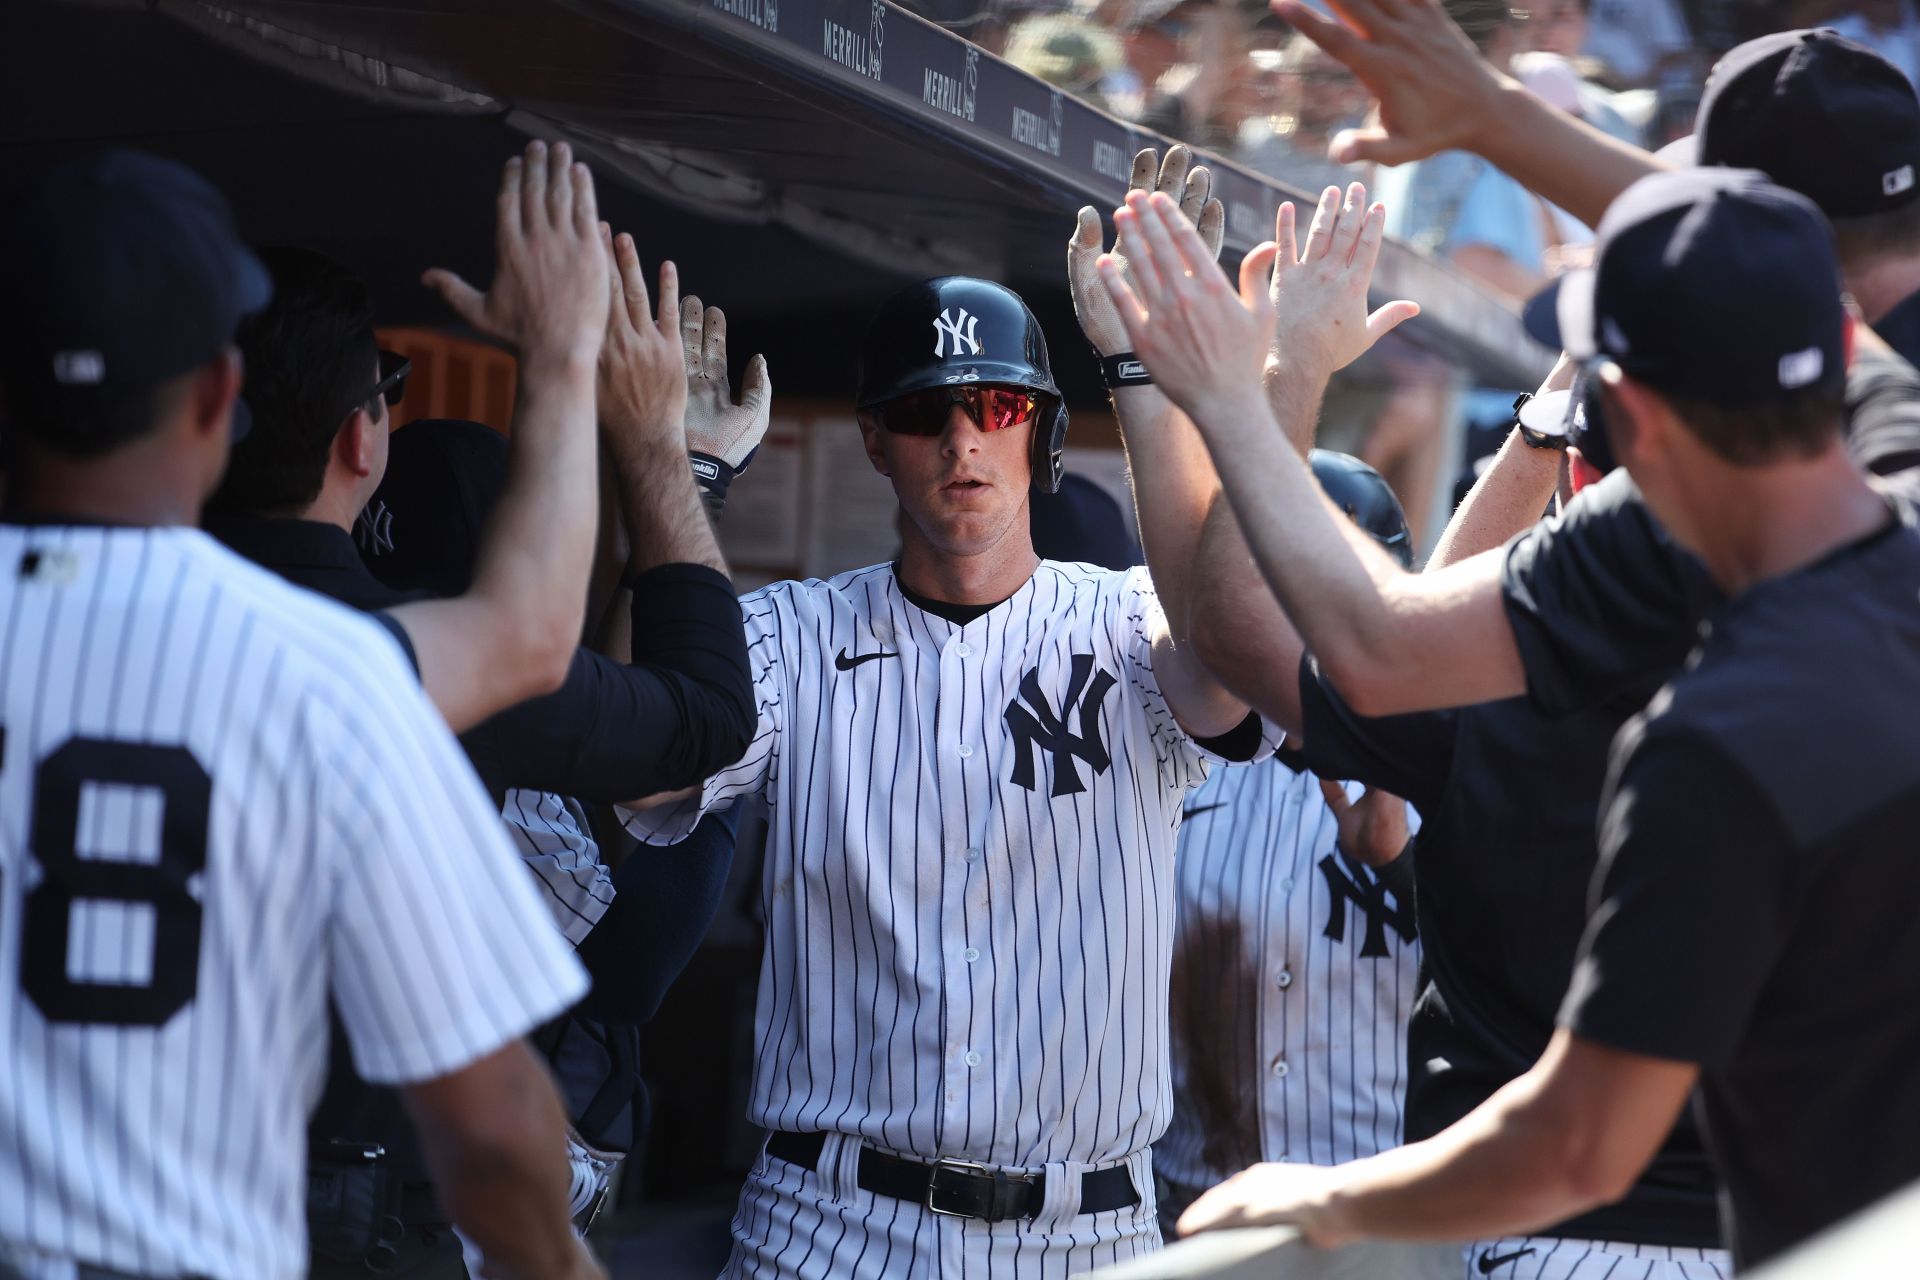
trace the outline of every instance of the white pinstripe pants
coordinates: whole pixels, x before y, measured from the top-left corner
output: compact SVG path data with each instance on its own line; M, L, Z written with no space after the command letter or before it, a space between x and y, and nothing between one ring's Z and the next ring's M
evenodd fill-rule
M924 1206L860 1190L855 1183L857 1143L838 1135L829 1135L816 1173L761 1153L748 1177L733 1225L734 1247L722 1280L882 1280L893 1277L994 1280L1055 1280L1160 1249L1148 1150L1136 1153L1128 1162L1143 1203L1126 1209L1090 1214L1078 1213L1080 1166L1049 1166L1047 1204L1040 1217L997 1223L931 1214Z
M1462 1274L1466 1280L1728 1280L1734 1274L1730 1255L1723 1250L1535 1237L1482 1240L1462 1247Z

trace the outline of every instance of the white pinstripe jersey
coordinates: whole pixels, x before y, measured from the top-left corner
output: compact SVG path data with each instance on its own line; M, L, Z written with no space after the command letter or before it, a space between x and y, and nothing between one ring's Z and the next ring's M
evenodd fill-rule
M819 581L777 583L743 599L759 708L758 734L742 762L706 782L698 801L631 819L634 834L659 843L683 838L701 810L743 793L764 792L771 813L764 886L767 932L757 1006L759 1047L749 1114L769 1129L844 1132L891 1151L1032 1169L1057 1161L1116 1163L1152 1142L1169 1112L1165 1002L1172 927L1174 842L1182 795L1206 776L1204 753L1175 723L1151 671L1151 637L1161 613L1147 574L1044 562L1015 596L962 627L909 604L886 564Z
M71 1277L75 1260L144 1274L258 1278L304 1276L304 1128L326 1070L329 993L342 1011L358 1068L368 1080L396 1085L442 1076L490 1052L579 998L585 978L530 886L477 779L386 633L368 618L299 590L248 564L196 531L0 526L0 1045L0 1250L33 1277Z
M515 788L506 791L501 813L516 850L535 878L535 882L556 923L569 942L577 947L599 922L612 902L616 891L585 814L577 802L552 793Z
M1222 771L1190 797L1180 838L1172 1008L1175 1097L1174 1121L1155 1149L1155 1170L1180 1192L1196 1194L1254 1162L1281 1160L1326 1165L1364 1157L1401 1144L1406 1069L1406 1028L1417 984L1420 952L1412 902L1402 903L1373 874L1337 851L1337 824L1315 777L1275 759L1247 769ZM1420 824L1409 805L1409 828Z

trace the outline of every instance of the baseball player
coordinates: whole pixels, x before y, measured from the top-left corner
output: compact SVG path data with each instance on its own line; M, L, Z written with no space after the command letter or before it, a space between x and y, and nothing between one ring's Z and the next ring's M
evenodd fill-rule
M878 309L862 347L857 406L868 458L892 483L903 513L901 558L829 580L778 583L743 599L761 709L756 739L742 763L708 780L696 797L635 815L630 829L653 843L677 840L704 811L739 794L763 794L772 810L763 885L767 931L756 1016L759 1040L750 1115L772 1133L743 1190L727 1276L1053 1276L1136 1255L1158 1246L1148 1148L1168 1117L1166 976L1172 942L1174 836L1183 794L1203 779L1209 757L1251 759L1266 747L1264 726L1214 684L1171 636L1150 575L1038 561L1031 550L1027 491L1057 486L1066 421L1039 326L1017 295L988 281L948 276L909 287Z
M1260 1159L1334 1164L1399 1145L1406 1076L1405 1033L1420 970L1409 841L1419 819L1398 797L1321 781L1284 747L1276 759L1246 768L1219 770L1188 798L1176 862L1177 917L1172 975L1173 1121L1154 1150L1163 1227L1207 1188ZM1411 543L1398 501L1377 473L1356 458L1315 450L1311 460L1316 478L1344 509L1366 514L1362 524L1396 555L1408 557Z
M240 380L234 324L267 301L268 277L238 240L223 200L195 176L166 162L120 152L62 171L22 208L0 254L0 286L9 298L0 361L11 464L0 559L0 1035L10 1061L0 1087L0 1264L37 1279L304 1276L302 1130L326 1066L328 1001L337 1006L362 1071L405 1090L447 1203L512 1276L601 1275L567 1227L563 1115L549 1080L518 1037L581 996L584 976L532 894L479 784L385 628L251 567L191 527L225 463ZM563 192L525 233L536 257L517 266L554 275L579 228Z
M1600 224L1596 270L1572 278L1537 333L1599 373L1606 416L1626 421L1614 441L1662 525L1696 554L1725 598L1693 660L1618 738L1603 804L1601 885L1556 1035L1538 1065L1459 1124L1427 1141L1331 1171L1265 1164L1210 1193L1181 1219L1184 1227L1290 1220L1323 1244L1375 1234L1447 1240L1523 1230L1598 1207L1634 1183L1699 1084L1703 1124L1724 1186L1728 1241L1737 1266L1766 1261L1915 1177L1912 1024L1888 1025L1882 1011L1914 1002L1911 913L1920 894L1903 834L1915 818L1911 718L1887 714L1912 682L1916 554L1911 504L1866 481L1842 441L1847 332L1830 229L1812 203L1742 170L1657 174L1631 186ZM1155 211L1170 255L1131 284L1107 277L1143 359L1195 416L1211 447L1260 464L1261 496L1230 491L1250 536L1266 537L1276 522L1302 526L1296 556L1347 538L1303 498L1298 462L1260 441L1274 428L1256 377L1269 326L1257 301L1234 298L1208 274L1175 272L1205 249L1175 210ZM1807 760L1763 748L1818 713L1832 717L1818 776L1845 784L1810 787ZM1815 671L1818 711L1777 699ZM1780 1127L1776 1118L1795 1106L1818 1106L1819 1123ZM1870 1087L1832 1091L1843 1070ZM1857 659L1885 667L1862 679Z

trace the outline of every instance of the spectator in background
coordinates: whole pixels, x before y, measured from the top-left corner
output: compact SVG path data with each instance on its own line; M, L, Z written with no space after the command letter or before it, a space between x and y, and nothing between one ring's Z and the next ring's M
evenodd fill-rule
M1215 148L1230 142L1236 122L1215 117L1229 89L1243 73L1246 42L1255 14L1227 0L1184 0L1155 19L1150 30L1127 38L1129 64L1141 73L1142 97L1136 120L1140 125L1175 139ZM1171 39L1174 61L1160 65ZM1159 73L1149 80L1146 73L1158 64ZM1149 8L1160 0L1149 0Z
M1103 109L1112 109L1104 91L1127 65L1120 39L1088 18L1069 12L1034 13L1018 21L1009 32L1004 56L1018 68Z
M1369 174L1333 164L1327 157L1327 147L1335 132L1363 121L1369 105L1369 94L1345 67L1304 37L1295 34L1278 51L1254 50L1249 56L1267 88L1266 114L1253 116L1240 129L1236 157L1250 167L1310 194L1353 179L1368 180Z
M1379 198L1389 210L1387 232L1439 256L1496 292L1518 302L1531 296L1545 283L1545 254L1553 239L1549 207L1485 159L1460 152L1448 152L1379 174ZM1520 22L1504 0L1444 0L1443 7L1490 63L1505 73L1521 48Z
M1602 63L1614 88L1656 87L1664 72L1672 65L1687 66L1694 56L1694 39L1677 0L1591 0L1587 7L1587 34L1582 52Z
M1900 69L1912 81L1920 85L1920 16L1911 0L1854 0L1824 24L1850 39L1874 49Z

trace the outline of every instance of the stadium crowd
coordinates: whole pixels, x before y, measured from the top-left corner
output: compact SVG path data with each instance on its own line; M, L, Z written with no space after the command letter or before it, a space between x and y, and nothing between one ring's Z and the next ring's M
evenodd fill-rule
M501 169L493 280L425 273L461 324L516 353L513 422L391 422L408 382L353 266L305 248L246 246L221 195L180 164L125 150L80 158L42 183L0 231L5 512L0 539L0 1277L46 1280L604 1275L586 1241L621 1163L647 1136L640 1035L718 910L746 805L761 828L763 945L750 1118L769 1133L742 1190L727 1276L1066 1276L1153 1252L1171 1234L1284 1221L1319 1245L1413 1241L1423 1277L1699 1280L1770 1262L1920 1177L1918 742L1904 693L1920 693L1920 106L1900 52L1920 28L1904 5L1853 5L1842 29L1770 30L1838 5L1666 3L1659 22L1570 1L1531 15L1475 0L1278 0L1275 15L1188 0L1117 12L955 15L1056 81L1320 189L1241 262L1218 268L1223 211L1188 147L1139 154L1124 206L1062 227L1078 334L1044 333L1021 299L993 281L943 276L882 301L860 344L853 417L901 512L897 560L736 597L714 529L769 425L774 372L729 350L726 315L598 213L593 176L564 143L534 142ZM1558 365L1520 404L1425 562L1393 488L1360 459L1315 447L1330 381L1420 309L1367 303L1379 245L1397 227L1512 296ZM1068 423L1047 347L1083 339L1098 353L1132 470L1138 551L1062 470Z

